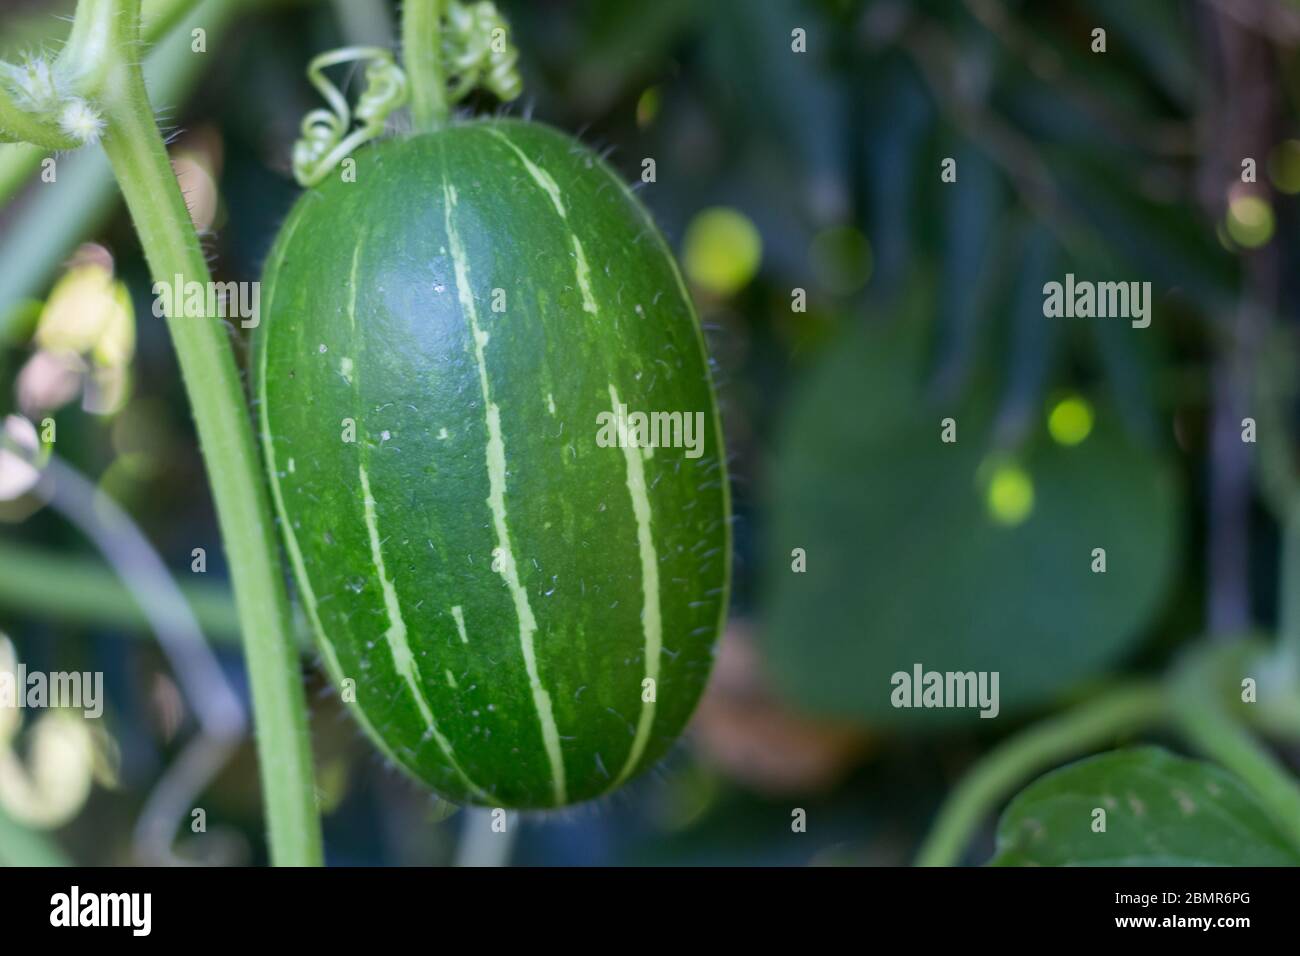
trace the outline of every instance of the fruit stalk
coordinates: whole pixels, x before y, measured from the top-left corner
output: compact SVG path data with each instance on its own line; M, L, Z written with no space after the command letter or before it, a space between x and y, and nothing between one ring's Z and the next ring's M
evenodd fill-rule
M167 317L194 416L228 558L249 670L272 861L278 865L317 865L322 854L303 691L287 593L279 562L274 526L248 416L246 401L225 326L219 320ZM83 0L77 11L106 2L114 8L112 43L106 45L109 64L100 104L106 121L103 145L130 212L153 277L169 283L178 274L187 281L210 282L209 272L149 103L137 56L141 0Z
M411 114L414 132L432 132L446 125L450 112L442 66L441 37L441 21L443 0L406 0L403 8L401 34L404 64L411 87Z

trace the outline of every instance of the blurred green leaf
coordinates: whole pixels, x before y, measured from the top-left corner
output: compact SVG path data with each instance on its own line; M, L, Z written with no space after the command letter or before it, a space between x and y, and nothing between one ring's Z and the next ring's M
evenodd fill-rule
M1052 866L1073 865L1116 866L1300 866L1300 856L1237 777L1212 764L1183 758L1157 747L1145 747L1117 751L1085 759L1045 775L1021 792L1009 805L1000 822L993 866ZM1105 810L1105 832L1093 832L1097 809Z
M1013 457L1000 457L991 444L998 387L987 372L959 400L940 406L924 398L930 327L916 307L895 320L857 329L805 381L779 430L770 494L763 639L773 680L788 697L809 711L892 724L980 723L974 709L895 709L890 703L891 675L920 663L929 671L999 671L1002 714L1025 711L1110 668L1139 638L1169 584L1175 562L1181 491L1162 456L1130 442L1109 407L1100 407L1085 441L1068 447L1047 435L1044 410ZM957 443L940 442L941 419L957 420ZM791 571L793 548L807 549L807 572ZM1106 549L1107 573L1092 572L1093 548Z

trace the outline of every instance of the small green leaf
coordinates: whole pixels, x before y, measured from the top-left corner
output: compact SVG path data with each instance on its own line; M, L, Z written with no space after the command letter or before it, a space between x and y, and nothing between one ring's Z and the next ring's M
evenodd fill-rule
M1197 866L1300 866L1300 851L1291 845L1238 778L1213 764L1183 758L1155 746L1116 751L1082 760L1041 777L1018 795L1006 809L998 827L997 850L990 865ZM1105 811L1105 832L1095 832L1101 811Z

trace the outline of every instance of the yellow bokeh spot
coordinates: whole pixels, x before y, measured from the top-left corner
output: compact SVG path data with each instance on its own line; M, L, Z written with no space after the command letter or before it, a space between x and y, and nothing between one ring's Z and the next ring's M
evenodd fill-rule
M644 129L653 123L659 112L661 100L660 90L658 86L650 86L644 90L638 99L636 106L636 121L638 128Z
M1281 192L1288 194L1300 193L1300 140L1291 139L1283 142L1273 149L1269 158L1269 173L1274 186Z
M733 208L716 207L702 211L691 222L686 231L683 247L683 260L686 272L693 283L710 292L723 296L735 294L752 280L761 262L762 244L758 230L748 218Z
M1246 195L1235 198L1230 201L1225 225L1230 238L1240 246L1247 248L1258 248L1269 242L1274 232L1274 216L1271 206L1263 199L1257 196Z
M1023 523L1030 515L1034 506L1034 484L1028 473L1017 465L1005 463L999 465L993 470L988 485L986 504L990 515L996 522L1005 526L1014 526Z
M1057 443L1068 446L1074 446L1084 442L1091 432L1094 422L1094 415L1090 404L1080 396L1070 396L1059 401L1051 408L1048 418L1048 429L1051 436Z

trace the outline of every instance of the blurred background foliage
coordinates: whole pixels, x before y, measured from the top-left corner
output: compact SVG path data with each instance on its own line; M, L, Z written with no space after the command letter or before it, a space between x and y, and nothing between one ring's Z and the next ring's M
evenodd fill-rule
M1256 416L1279 474L1295 473L1286 433L1295 377L1300 7L1285 0L710 0L501 0L523 58L524 111L605 150L630 182L653 157L656 176L639 191L683 261L716 360L735 485L737 558L733 613L712 684L687 740L661 769L599 805L516 821L509 860L527 864L908 863L943 797L974 760L1008 732L1129 674L1157 672L1191 639L1275 624L1280 531L1240 421ZM40 151L5 145L0 148L0 365L12 413L57 423L57 454L119 502L172 570L217 658L196 684L179 680L128 592L80 531L44 503L13 455L0 457L0 621L29 669L104 671L108 703L100 734L67 759L84 766L85 798L53 825L56 846L77 863L110 864L155 857L177 832L181 857L217 863L265 860L254 746L242 733L181 817L158 794L196 729L195 697L228 682L247 706L235 621L203 470L165 326L152 316L148 274L103 162L92 148L58 159L57 183L35 182ZM317 104L303 72L313 54L348 43L391 43L397 9L385 0L204 0L148 57L154 100L217 280L253 280L298 189L287 171L300 116ZM396 864L502 861L502 844L484 848L456 813L385 767L341 710L308 651L304 654L329 862ZM1002 716L990 722L969 711L897 711L888 706L889 674L912 666L1001 671ZM1154 319L1146 330L1119 319L1044 319L1042 285L1069 272L1094 281L1151 281ZM56 47L70 2L12 0L4 6L2 56ZM5 747L34 761L36 741L6 737ZM206 809L207 833L190 833L190 805ZM1108 574L1090 573L1090 550L1105 546ZM990 858L991 819L969 858ZM207 53L192 53L190 26L207 29ZM18 833L13 805L0 809L0 832ZM937 441L946 417L957 421L958 443ZM791 833L793 809L807 810L807 833ZM791 571L794 548L805 549L807 572ZM792 30L806 31L806 53L792 52Z

